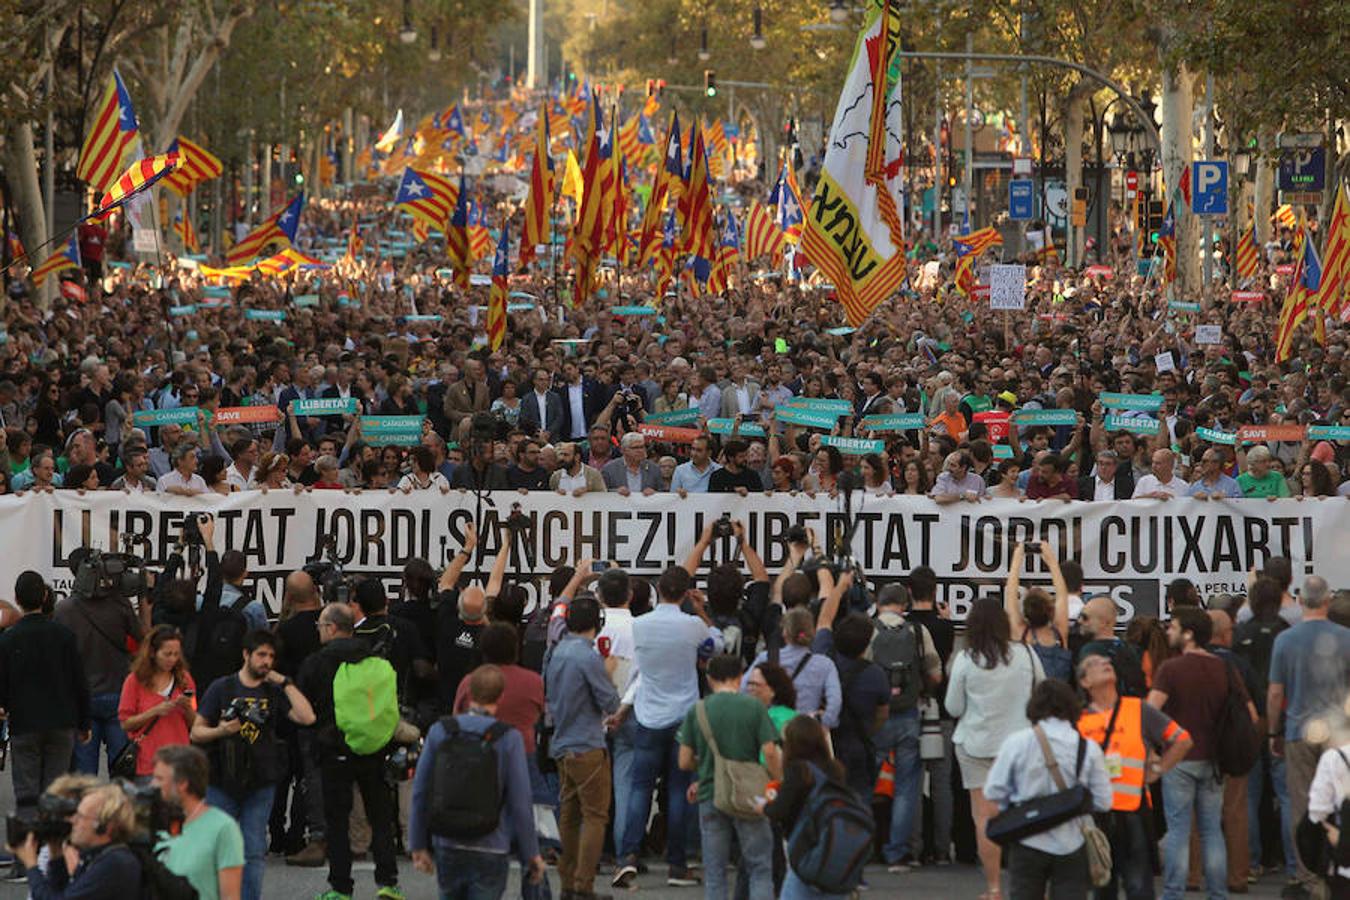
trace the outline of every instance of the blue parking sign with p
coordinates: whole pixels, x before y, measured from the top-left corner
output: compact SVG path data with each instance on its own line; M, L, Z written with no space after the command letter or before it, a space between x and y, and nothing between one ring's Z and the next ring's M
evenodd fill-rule
M1016 221L1030 221L1034 216L1034 182L1029 179L1017 179L1009 182L1009 219Z
M1192 212L1201 215L1226 215L1228 211L1228 165L1226 161L1207 160L1193 162L1191 176L1192 198Z

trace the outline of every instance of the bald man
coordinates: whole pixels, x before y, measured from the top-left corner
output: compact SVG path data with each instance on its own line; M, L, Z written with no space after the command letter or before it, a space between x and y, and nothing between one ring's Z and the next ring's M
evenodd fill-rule
M454 591L443 591L438 613L436 658L440 685L440 696L447 698L454 697L460 681L482 662L478 644L481 633L486 625L486 596L482 587L473 584L454 595ZM455 602L445 602L453 598Z
M1116 636L1115 629L1119 613L1114 602L1109 596L1098 596L1086 601L1078 620L1078 635L1088 640L1078 652L1077 660L1081 663L1088 655L1101 655L1111 660L1117 675L1119 692L1123 695L1141 697L1146 694L1147 689L1140 660L1134 648Z

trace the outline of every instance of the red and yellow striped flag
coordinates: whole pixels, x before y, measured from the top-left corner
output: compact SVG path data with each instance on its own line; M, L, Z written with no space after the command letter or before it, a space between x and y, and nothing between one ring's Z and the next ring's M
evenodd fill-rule
M1277 209L1273 217L1277 224L1283 227L1294 229L1298 225L1298 221L1291 204L1282 204Z
M1275 360L1277 364L1288 360L1292 355L1293 337L1298 327L1306 318L1311 307L1311 301L1320 286L1322 271L1315 249L1304 228L1299 228L1296 246L1296 268L1289 285L1284 304L1281 310L1277 331Z
M168 153L141 159L135 162L114 182L103 196L93 213L94 216L102 217L131 198L152 186L156 182L170 173L178 166L179 158L175 152Z
M1312 305L1320 307L1325 318L1336 318L1350 308L1346 301L1347 293L1350 289L1350 210L1345 183L1338 184L1336 197L1323 248L1321 281L1317 291L1311 300Z
M300 193L286 206L276 212L227 251L227 261L230 266L236 266L247 262L257 257L270 245L276 243L288 248L293 244L304 204L304 194Z
M468 289L472 262L469 232L467 186L465 177L462 173L455 209L446 232L446 245L447 255L454 271L454 284L461 289Z
M1254 277L1259 270L1260 252L1255 240L1255 228L1254 223L1239 238L1235 260L1236 271L1239 279L1246 279Z
M773 221L773 216L766 207L757 201L753 201L748 214L746 228L746 257L750 260L768 257L775 266L781 261L786 243L786 237Z
M178 168L166 178L165 184L180 197L187 196L199 183L220 177L223 171L223 165L220 159L195 142L180 136L171 143L168 152L177 152L180 160Z
M579 306L589 297L593 281L611 229L615 199L616 181L613 163L613 128L604 128L602 111L596 103L588 145L583 180L583 196L572 237L570 251L576 274L576 302Z
M553 205L554 189L554 165L549 153L549 122L547 102L541 110L536 130L533 161L531 167L528 196L524 208L524 222L519 257L520 266L524 266L535 258L536 246L549 244L551 240L551 224L550 213Z
M680 249L686 254L712 263L715 259L715 241L712 197L709 179L709 169L703 134L696 126L692 146L688 188L679 205L683 226Z
M138 126L130 97L118 73L115 69L110 77L97 105L82 147L75 175L98 192L105 192L125 168L137 148Z
M180 239L186 251L195 254L200 254L200 244L196 233L189 218L180 213L174 220L173 227L174 232Z
M509 231L503 227L495 253L487 316L487 329L490 349L495 352L502 345L506 333L509 265Z

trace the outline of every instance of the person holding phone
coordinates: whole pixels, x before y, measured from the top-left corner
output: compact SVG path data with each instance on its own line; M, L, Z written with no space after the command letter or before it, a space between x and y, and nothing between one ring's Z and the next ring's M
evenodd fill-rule
M191 726L196 710L194 681L189 673L182 652L182 634L172 625L160 625L153 629L140 646L121 690L117 714L122 727L139 745L136 763L136 776L147 776L153 774L154 754L160 747L188 744Z

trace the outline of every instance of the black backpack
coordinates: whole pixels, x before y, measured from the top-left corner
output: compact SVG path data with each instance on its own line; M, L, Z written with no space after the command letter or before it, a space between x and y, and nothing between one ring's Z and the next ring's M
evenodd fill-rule
M127 847L136 858L141 867L141 887L140 900L197 900L199 894L188 879L171 871L153 850L144 843L134 842Z
M239 671L244 638L248 631L248 625L242 611L253 599L249 594L242 594L232 605L203 610L194 619L185 631L185 647L192 674L197 684L209 686L216 679Z
M1234 682L1240 680L1232 663L1219 657L1225 664L1227 692L1216 725L1214 762L1220 773L1236 777L1245 775L1252 770L1260 756L1261 748L1261 737Z
M428 826L432 834L456 840L477 840L495 831L501 819L502 786L494 743L511 731L511 725L495 720L482 734L464 730L453 715L440 720L446 736L438 747L434 758L431 805Z
M890 711L892 715L916 708L923 688L921 665L921 636L917 626L907 621L897 626L888 626L877 620L872 646L872 659L886 673L890 689Z

